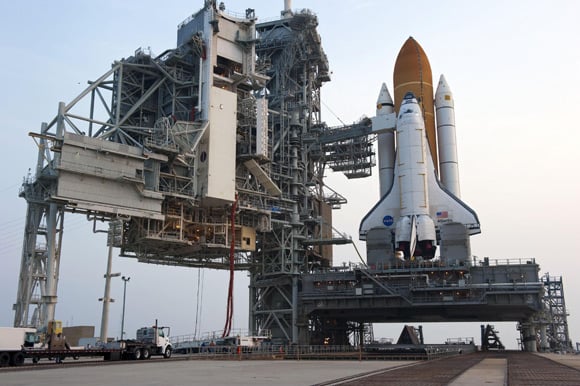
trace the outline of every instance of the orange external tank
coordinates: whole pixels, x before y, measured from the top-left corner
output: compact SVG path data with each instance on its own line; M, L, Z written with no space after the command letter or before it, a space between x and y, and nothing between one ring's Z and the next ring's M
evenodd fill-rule
M415 96L422 107L426 134L437 176L438 174L437 143L434 110L434 97L431 67L428 59L423 49L414 38L409 37L400 50L395 63L393 76L394 90L394 107L397 114L404 96L408 92L412 92Z

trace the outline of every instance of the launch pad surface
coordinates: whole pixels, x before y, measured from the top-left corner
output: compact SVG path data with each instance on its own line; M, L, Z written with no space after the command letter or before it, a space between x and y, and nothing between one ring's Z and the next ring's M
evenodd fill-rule
M150 384L185 384L270 385L275 384L280 386L293 385L395 385L426 384L427 379L431 385L472 386L484 384L489 385L574 385L580 382L580 357L568 355L553 355L549 359L536 354L516 352L500 352L496 353L476 353L452 357L434 361L341 361L269 360L228 361L210 360L196 361L187 359L168 362L132 362L107 366L106 372L98 366L68 368L64 367L57 370L13 371L2 373L3 385L10 386L25 384L42 384L48 386L65 386L82 384L87 386L124 384L128 386ZM522 366L525 362L533 365Z

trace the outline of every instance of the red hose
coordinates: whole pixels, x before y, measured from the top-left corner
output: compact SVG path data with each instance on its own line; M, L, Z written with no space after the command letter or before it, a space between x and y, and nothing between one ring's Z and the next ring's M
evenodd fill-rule
M227 305L226 320L224 328L222 337L226 337L230 335L233 316L233 296L234 274L234 264L235 242L235 216L237 204L238 197L236 193L235 200L232 205L230 223L231 221L231 239L229 261L230 274L229 283Z

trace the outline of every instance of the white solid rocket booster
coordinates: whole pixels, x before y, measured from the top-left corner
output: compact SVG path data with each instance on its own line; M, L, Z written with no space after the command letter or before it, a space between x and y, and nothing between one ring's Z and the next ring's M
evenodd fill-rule
M388 193L392 186L394 174L395 154L395 137L394 130L389 130L387 131L383 131L377 135L378 139L379 172L380 196L381 197ZM377 116L386 116L393 113L394 109L393 101L385 83L383 83L377 100L376 113Z
M444 187L460 199L460 190L458 166L454 104L453 96L445 77L441 75L435 96L435 107L436 111L438 146L439 160L440 180Z

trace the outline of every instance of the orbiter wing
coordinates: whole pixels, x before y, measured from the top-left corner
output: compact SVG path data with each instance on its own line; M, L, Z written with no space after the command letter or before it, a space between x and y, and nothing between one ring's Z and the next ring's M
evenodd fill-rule
M427 158L429 174L427 179L429 195L430 215L435 223L436 227L446 223L460 223L464 225L468 231L469 235L480 234L480 224L476 212L465 203L443 187L435 175L433 163L432 159L429 154ZM398 164L395 165L393 184L389 192L383 196L379 202L374 206L362 220L359 229L359 238L366 241L366 234L370 229L377 228L386 228L394 231L396 223L400 216L401 206L400 190Z

